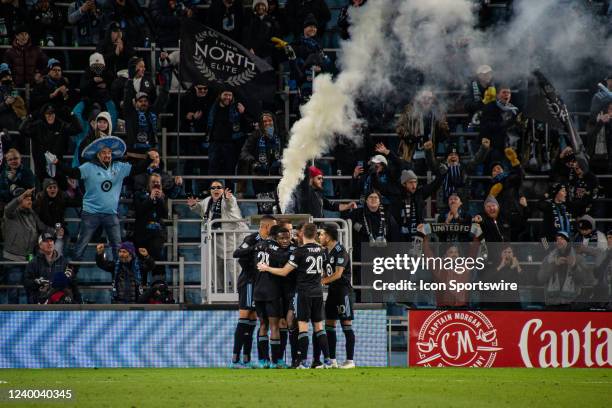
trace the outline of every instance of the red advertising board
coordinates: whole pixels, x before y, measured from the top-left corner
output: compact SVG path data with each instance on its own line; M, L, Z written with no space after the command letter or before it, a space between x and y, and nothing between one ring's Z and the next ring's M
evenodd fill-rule
M408 360L409 366L440 367L444 366L465 367L575 367L612 368L612 312L560 312L458 311L446 310L444 311L409 311L409 345Z

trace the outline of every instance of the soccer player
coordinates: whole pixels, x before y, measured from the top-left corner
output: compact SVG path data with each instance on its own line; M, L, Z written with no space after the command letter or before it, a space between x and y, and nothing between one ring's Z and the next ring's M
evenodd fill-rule
M279 321L283 315L282 304L282 278L265 272L258 272L255 277L253 296L255 300L257 315L260 320L260 327L270 327L270 343L272 354L271 364L269 354L267 333L260 333L258 340L258 348L260 359L259 363L261 368L287 368L283 358L281 347ZM256 244L253 252L257 263L265 263L273 267L283 267L289 259L289 246L291 242L291 237L288 230L275 224L270 231L270 237Z
M251 358L252 340L257 320L255 310L255 303L253 297L253 282L256 271L257 272L252 253L253 248L259 241L267 239L271 228L276 224L276 218L265 214L260 221L259 231L251 234L244 238L243 242L233 253L233 258L238 258L238 262L241 267L241 272L238 279L239 309L239 320L235 331L233 353L231 367L237 368L252 367ZM243 362L240 361L240 353L242 349L243 355Z
M294 320L293 301L295 293L295 277L294 273L290 273L289 275L281 279L281 299L282 313L279 322L279 326L281 346L281 354L285 356L287 341L290 341L291 347L292 367L296 359L295 358L297 350L297 328ZM287 230L290 235L290 242L287 249L290 255L298 246L297 242L293 237L293 228L292 223L288 220L280 220L279 225ZM300 227L304 227L302 223Z
M307 354L309 340L308 335L308 322L312 322L314 332L324 357L323 368L331 368L332 363L329 357L329 351L326 334L323 328L323 293L321 283L321 276L328 265L325 249L316 243L317 229L315 224L308 223L303 227L303 239L304 245L295 250L283 268L276 268L262 262L257 265L258 270L280 276L286 276L295 269L296 279L296 308L295 312L299 330L298 341L298 364L296 368L301 369L307 368L304 364Z
M328 296L325 305L325 313L326 317L325 328L328 340L331 361L334 368L338 366L336 359L336 321L340 320L346 343L346 361L338 368L347 369L356 367L353 360L355 343L355 335L352 328L352 321L354 317L351 278L351 268L349 254L338 241L338 230L336 224L326 224L319 235L320 244L327 249L329 262L331 266L326 277L322 279L322 285L329 285Z

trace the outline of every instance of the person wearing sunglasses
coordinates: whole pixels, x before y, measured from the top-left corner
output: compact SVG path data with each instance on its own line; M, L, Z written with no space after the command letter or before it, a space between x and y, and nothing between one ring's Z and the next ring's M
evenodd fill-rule
M242 215L236 199L229 188L225 188L222 182L218 180L213 180L209 188L210 195L202 200L192 197L188 198L187 203L191 211L198 213L206 225L213 230L241 230L245 231L249 228L244 222L240 222ZM215 263L216 275L216 280L213 276L213 290L217 293L224 293L226 288L233 288L235 283L231 279L234 275L235 264L233 260L233 252L237 244L244 237L240 234L230 233L213 233L217 250ZM226 220L231 222L213 222L216 220ZM224 276L228 277L227 282Z

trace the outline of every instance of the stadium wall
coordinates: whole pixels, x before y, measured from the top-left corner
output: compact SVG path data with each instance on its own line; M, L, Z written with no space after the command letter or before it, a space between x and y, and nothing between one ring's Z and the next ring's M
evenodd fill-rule
M232 345L237 316L237 310L133 310L127 311L105 310L55 311L26 311L0 311L0 368L51 368L118 367L226 367L231 360ZM357 341L354 361L361 366L387 366L387 354L386 311L381 309L368 310L356 310L354 325ZM338 361L344 360L344 337L338 335ZM257 349L254 343L252 357L256 358Z

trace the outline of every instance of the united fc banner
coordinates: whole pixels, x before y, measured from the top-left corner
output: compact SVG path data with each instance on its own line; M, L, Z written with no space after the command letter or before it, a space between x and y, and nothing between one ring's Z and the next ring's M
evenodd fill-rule
M612 368L612 312L551 312L442 310L438 311L409 311L409 366L434 367L563 367Z

